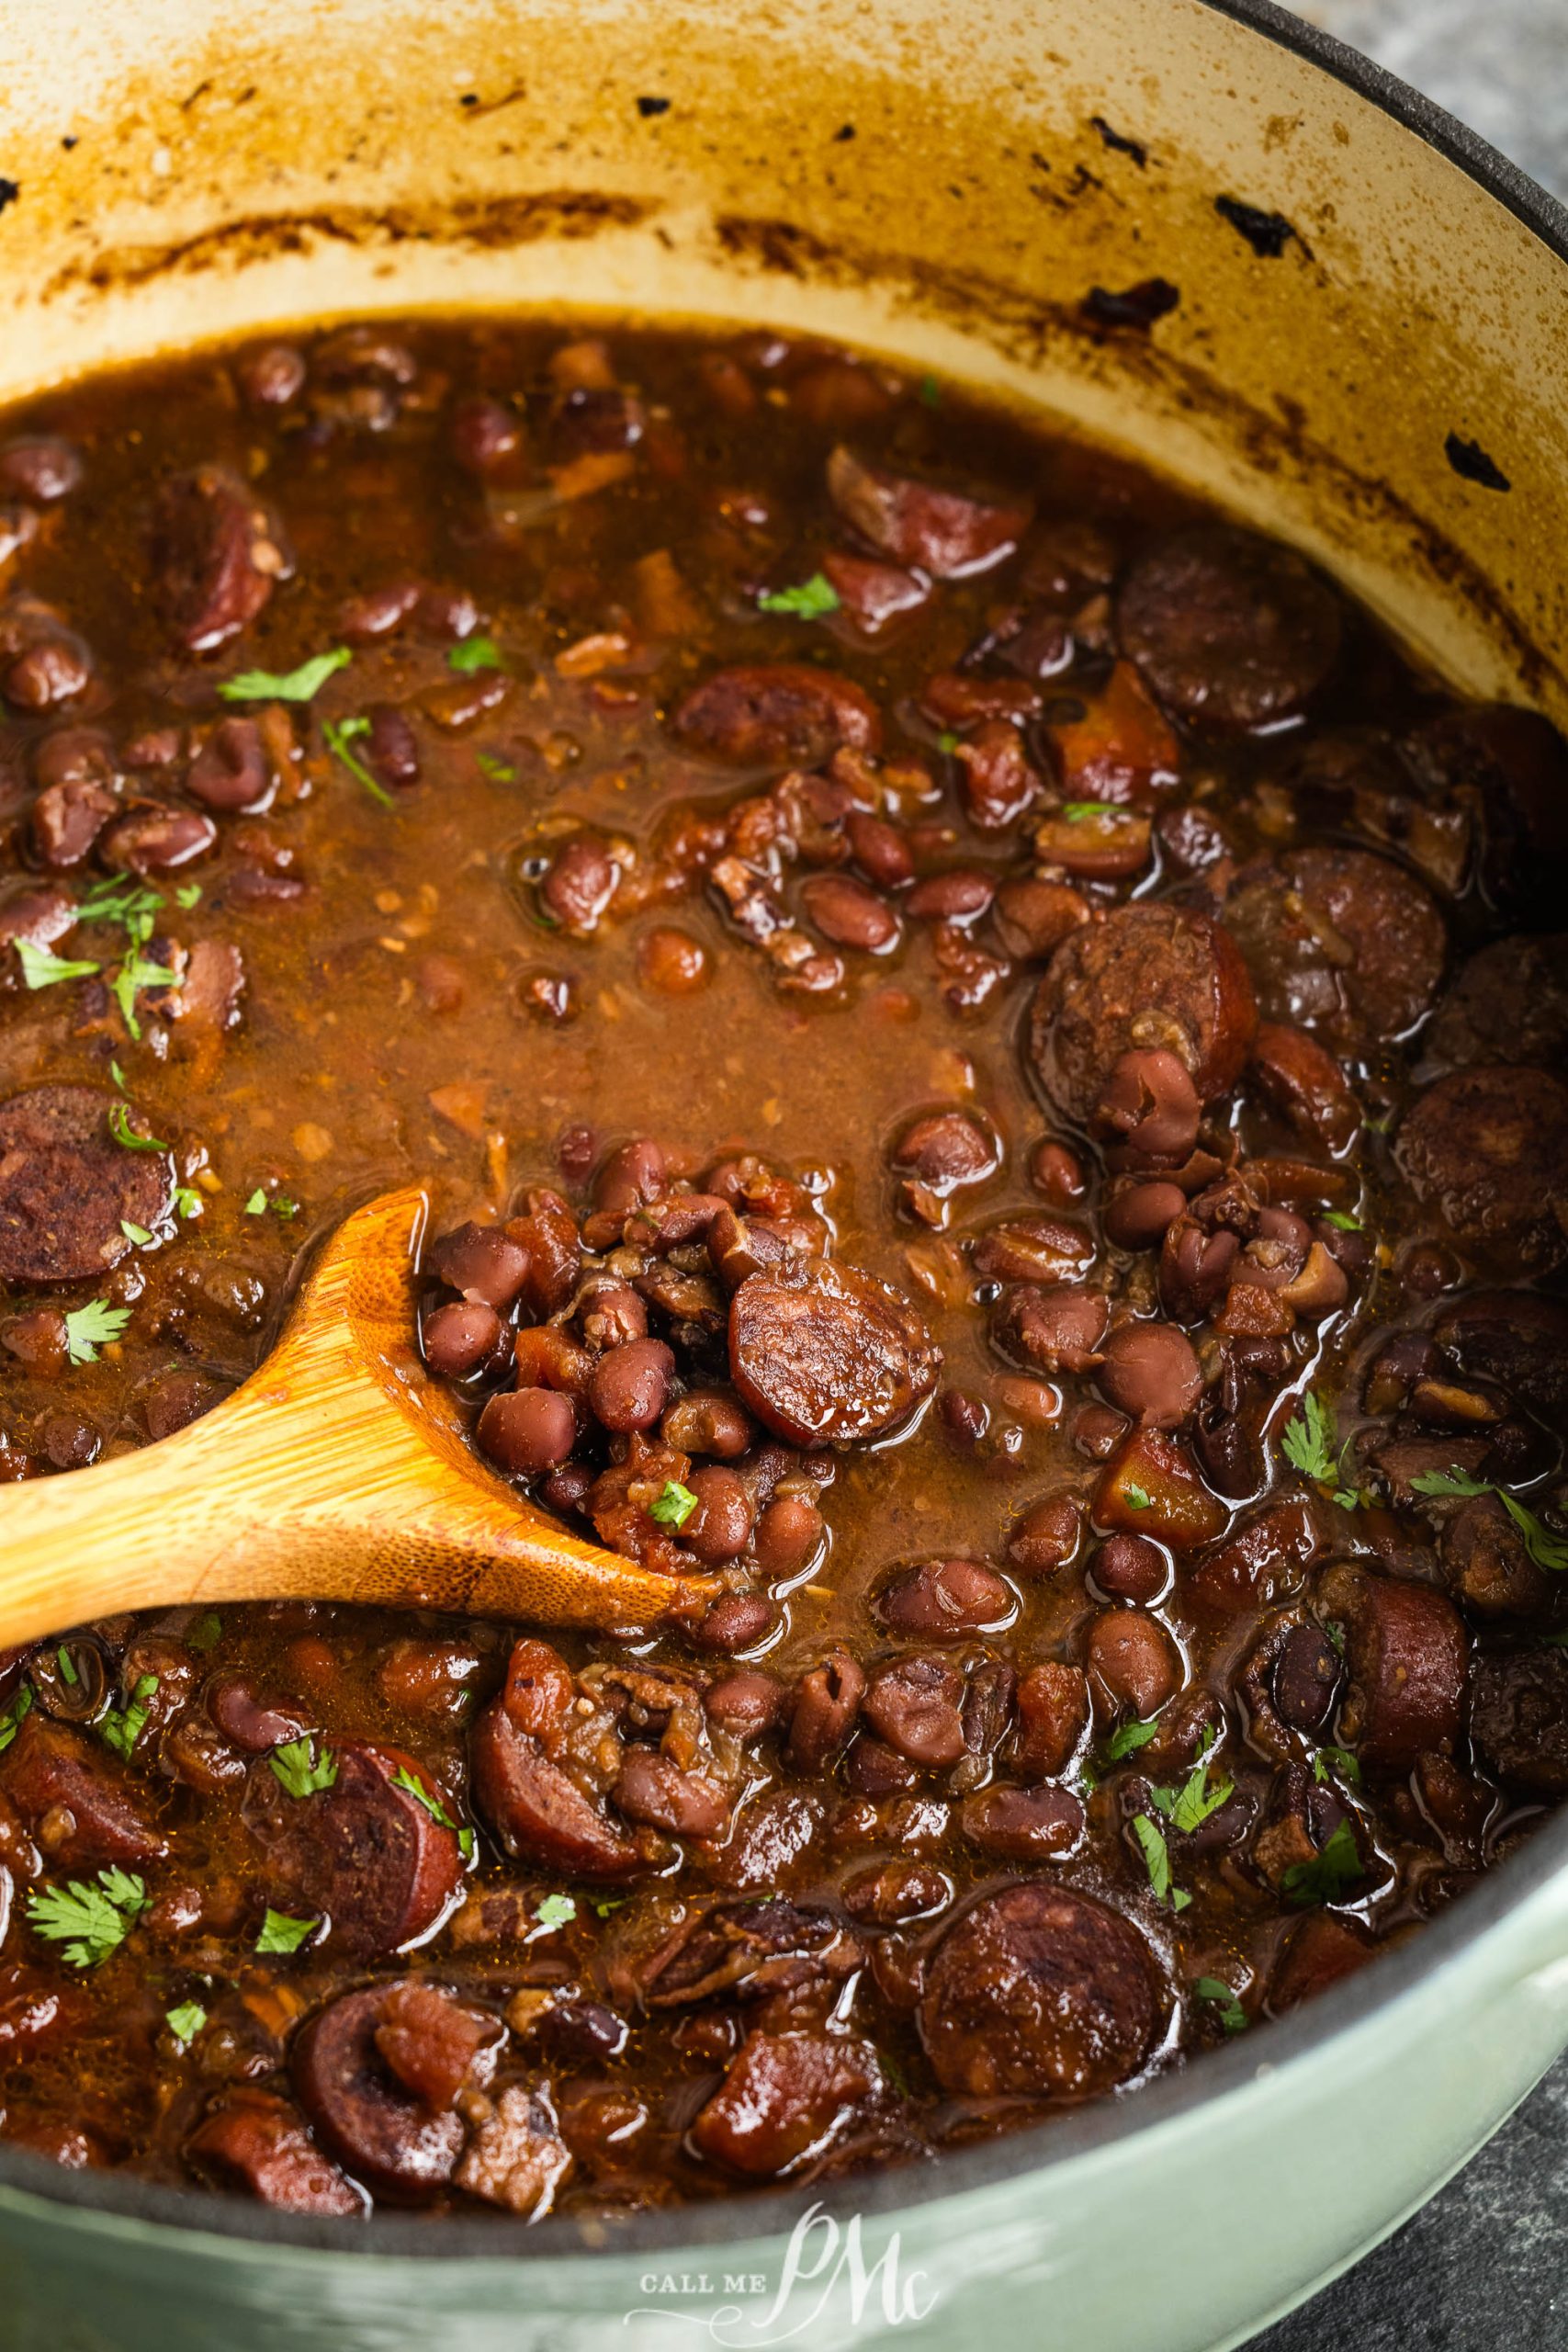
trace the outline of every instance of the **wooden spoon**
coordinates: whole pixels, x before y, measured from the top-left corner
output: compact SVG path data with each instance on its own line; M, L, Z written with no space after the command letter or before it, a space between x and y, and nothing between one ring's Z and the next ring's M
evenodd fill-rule
M413 1186L381 1197L350 1216L328 1243L301 1288L277 1346L251 1378L205 1417L151 1447L91 1468L0 1491L0 1645L18 1644L121 1610L243 1600L311 1598L542 1620L550 1623L637 1628L700 1613L720 1589L713 1578L662 1577L575 1537L491 1472L470 1446L456 1401L426 1374L414 1346L411 1278L430 1204Z

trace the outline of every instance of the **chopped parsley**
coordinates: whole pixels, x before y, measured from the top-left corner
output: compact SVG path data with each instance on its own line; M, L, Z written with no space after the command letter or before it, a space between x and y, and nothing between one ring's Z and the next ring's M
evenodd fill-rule
M1298 1907L1337 1903L1365 1875L1355 1838L1348 1821L1341 1821L1319 1852L1310 1860L1292 1864L1282 1873L1281 1891L1288 1901Z
M468 675L483 671L502 671L505 666L493 638L479 633L450 648L447 656L448 666L458 674Z
M481 771L490 780L509 784L516 780L517 771L515 764L483 751L477 751L475 757Z
M122 1092L126 1091L126 1082L123 1071L118 1060L112 1058L109 1064L109 1073L115 1086Z
M938 748L945 755L951 757L958 749L959 736L953 730L943 730L938 737Z
M929 407L935 408L941 406L942 395L940 382L934 375L928 373L921 378L919 390L921 401Z
M1103 816L1114 816L1126 813L1118 805L1100 800L1077 800L1062 804L1058 813L1070 821L1076 822Z
M182 976L170 967L152 962L142 956L138 944L124 961L111 984L111 989L128 1032L133 1042L140 1042L142 1034L135 1001L141 989L157 987L181 988L183 983Z
M813 619L829 615L840 609L841 599L824 573L818 571L801 583L761 594L757 600L759 611L770 614L786 615L804 619Z
M96 976L102 968L96 961L62 958L47 948L40 948L27 939L18 937L14 942L27 989L33 990L77 978Z
M402 1790L412 1796L439 1826L453 1830L458 1830L458 1825L438 1797L427 1788L406 1765L400 1764L390 1779L389 1786Z
M1206 1784L1210 1756L1205 1751L1181 1789L1152 1788L1150 1800L1178 1831L1188 1834L1196 1830L1228 1801L1234 1792L1234 1783L1228 1780L1212 1789Z
M1180 1912L1191 1900L1190 1894L1173 1884L1168 1849L1164 1834L1147 1815L1141 1814L1134 1817L1131 1825L1143 1854L1152 1892L1158 1902L1168 1902L1173 1911Z
M1366 1498L1361 1490L1346 1483L1343 1462L1352 1440L1337 1448L1320 1399L1311 1389L1303 1396L1301 1411L1289 1421L1282 1434L1282 1451L1292 1466L1329 1492L1331 1501L1347 1512L1358 1509Z
M117 1950L138 1917L151 1905L143 1880L116 1867L100 1871L94 1885L72 1880L64 1890L46 1886L28 1894L27 1908L30 1922L40 1938L63 1942L63 1960L79 1970L99 1965Z
M187 1632L185 1638L187 1646L204 1654L213 1649L222 1636L222 1621L216 1611L208 1611Z
M201 1193L194 1188L186 1186L177 1186L174 1194L174 1204L177 1214L183 1219L190 1219L199 1216L203 1212L205 1204Z
M188 2047L207 2023L207 2013L198 2002L190 2001L165 2012L165 2022L182 2051Z
M1495 1483L1479 1480L1452 1464L1449 1470L1423 1473L1410 1479L1413 1491L1430 1497L1476 1497L1494 1493L1523 1536L1527 1555L1540 1568L1555 1573L1568 1572L1568 1539L1549 1529L1538 1516Z
M154 1238L150 1230L130 1220L120 1219L120 1230L123 1236L134 1245L142 1246L150 1244Z
M394 804L390 796L349 746L369 733L370 722L367 717L349 717L340 722L323 721L322 731L328 749L379 805L390 808Z
M1341 1747L1328 1746L1319 1751L1314 1761L1314 1779L1319 1784L1326 1782L1333 1772L1337 1772L1351 1786L1360 1785L1361 1774L1358 1758L1352 1752Z
M0 1752L4 1751L15 1738L21 1723L31 1710L33 1703L33 1694L29 1684L23 1683L4 1713L0 1713Z
M57 1649L56 1657L57 1668L67 1685L73 1688L79 1684L80 1678L65 1645L62 1644Z
M96 1727L105 1743L124 1760L130 1760L137 1742L149 1719L150 1704L159 1687L159 1676L150 1672L139 1678L124 1708L111 1711L102 1717Z
M130 1115L128 1106L121 1101L111 1104L107 1116L109 1131L116 1143L125 1149L140 1152L161 1152L168 1149L167 1144L154 1136L138 1132L130 1124Z
M472 1862L476 1850L476 1836L472 1826L465 1825L458 1830L457 1838L459 1853L465 1863Z
M283 1914L268 1907L254 1947L258 1954L293 1953L299 1950L321 1924L320 1917L300 1918Z
M344 646L309 659L288 673L274 673L260 670L245 672L220 684L218 693L229 701L275 700L299 703L310 702L328 678L349 664L353 654Z
M629 1897L624 1896L604 1896L593 1898L592 1905L596 1917L602 1920L608 1917L616 1910L624 1906Z
M267 1200L264 1190L258 1187L248 1199L244 1206L244 1214L254 1216L265 1214L267 1204Z
M1142 1510L1151 1508L1153 1498L1142 1486L1130 1482L1122 1488L1122 1494L1129 1507L1136 1510Z
M279 1745L268 1758L273 1771L289 1796L302 1800L331 1787L338 1777L338 1759L330 1748L322 1747L319 1758L313 1755L311 1739L307 1736Z
M177 903L184 910L191 910L200 900L203 894L203 886L193 882L180 885L175 888L175 895Z
M143 884L134 882L127 873L119 873L96 883L76 908L76 920L81 922L109 922L122 924L133 936L144 941L150 934L152 920L164 904L161 894Z
M687 1487L675 1480L667 1480L659 1494L649 1506L649 1515L661 1525L681 1529L698 1506L698 1498Z
M1159 1728L1156 1719L1126 1723L1119 1727L1108 1742L1105 1753L1110 1761L1119 1760L1145 1745L1155 1737Z
M1247 2012L1232 1988L1222 1981L1210 1975L1197 1979L1192 1989L1199 1998L1215 2006L1222 2027L1228 2035L1247 2030L1249 2023Z
M96 1298L64 1316L68 1359L75 1366L96 1361L99 1347L119 1340L130 1317L130 1308L111 1306L105 1299Z
M553 1930L567 1926L576 1917L577 1908L575 1901L571 1896L558 1894L549 1894L541 1898L536 1908L536 1918L541 1927Z
M1345 1212L1330 1210L1322 1211L1323 1221L1344 1232L1359 1232L1364 1229L1359 1220Z

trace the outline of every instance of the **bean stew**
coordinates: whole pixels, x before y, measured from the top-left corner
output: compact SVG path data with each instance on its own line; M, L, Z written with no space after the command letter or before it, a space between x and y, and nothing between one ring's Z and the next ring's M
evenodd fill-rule
M700 1618L614 1636L305 1602L101 1620L0 1659L0 2135L62 2163L205 2184L310 2213L624 2211L911 2161L1147 2080L1276 2017L1416 1930L1514 1847L1567 1789L1568 942L1551 931L1568 812L1568 753L1543 718L1456 700L1314 567L1093 447L853 354L796 340L498 321L337 325L63 389L0 424L0 1483L67 1474L181 1429L257 1367L314 1242L371 1194L419 1178L436 1209L408 1312L488 1462L578 1532L654 1569L717 1579Z

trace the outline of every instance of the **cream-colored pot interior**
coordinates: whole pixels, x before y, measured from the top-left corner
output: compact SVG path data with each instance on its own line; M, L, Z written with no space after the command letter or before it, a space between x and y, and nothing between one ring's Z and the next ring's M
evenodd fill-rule
M0 397L109 361L272 321L381 307L569 304L774 322L846 338L1032 398L1128 447L1317 552L1467 690L1530 700L1568 719L1568 412L1562 264L1498 201L1351 89L1193 0L277 0L246 10L196 0L13 0L0 17L0 173L18 191L0 212ZM1148 333L1096 329L1080 306L1093 286L1116 291L1157 276L1179 288L1180 304Z

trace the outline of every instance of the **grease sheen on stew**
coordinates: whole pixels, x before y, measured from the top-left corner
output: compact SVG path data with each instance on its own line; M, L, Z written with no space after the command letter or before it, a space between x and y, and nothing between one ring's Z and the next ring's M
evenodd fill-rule
M208 2183L299 2211L622 2211L908 2161L1144 2081L1272 2018L1415 1930L1518 1841L1568 1785L1568 1613L1563 1609L1568 967L1554 921L1568 763L1544 720L1456 701L1305 562L1100 452L851 354L762 334L721 340L500 322L340 326L67 390L6 421L0 459L0 1481L62 1475L183 1427L260 1362L311 1244L369 1194L419 1176L439 1210L410 1306L431 1373L465 1398L479 1450L575 1526L660 1571L707 1569L721 1595L697 1622L626 1639L304 1603L120 1617L9 1656L0 1680L0 2131L65 2163Z

